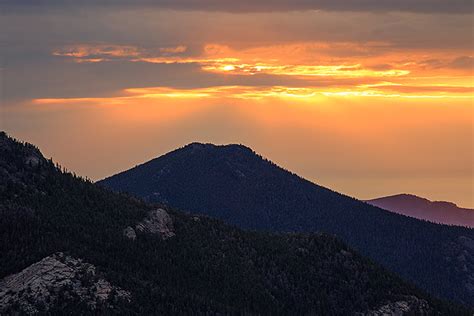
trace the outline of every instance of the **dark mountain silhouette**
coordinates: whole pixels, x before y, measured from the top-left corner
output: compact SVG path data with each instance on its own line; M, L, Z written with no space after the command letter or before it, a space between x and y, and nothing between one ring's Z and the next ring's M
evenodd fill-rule
M147 204L129 196L114 193L61 169L50 160L46 160L34 146L17 142L0 132L0 315L35 313L52 315L117 314L169 315L276 314L296 314L347 315L359 312L363 315L376 315L382 311L393 311L401 314L468 315L468 310L432 298L361 256L333 237L323 234L273 234L242 231L206 217L189 215L160 205Z
M465 304L474 305L474 229L434 224L389 212L312 183L289 172L264 159L245 146L237 145L217 146L209 144L193 143L136 167L101 181L101 185L117 191L127 192L151 202L160 202L196 213L215 217L242 228L256 230L283 232L323 232L336 235L355 249L433 294Z
M441 201L431 201L425 198L419 197L415 195L407 194L397 194L399 195L388 196L365 201L372 205L400 214L437 223L452 225L466 226L472 228L474 227L474 209L462 208L451 202Z

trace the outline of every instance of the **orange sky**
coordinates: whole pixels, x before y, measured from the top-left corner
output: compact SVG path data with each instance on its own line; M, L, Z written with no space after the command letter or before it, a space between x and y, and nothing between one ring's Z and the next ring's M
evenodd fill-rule
M472 14L425 12L397 12L384 8L376 12L318 11L258 12L182 11L135 8L108 10L85 7L77 14L57 9L37 12L12 10L3 16L0 26L8 31L0 37L4 47L0 72L2 80L0 127L16 137L36 143L50 156L72 170L94 179L100 179L193 141L220 143L243 143L284 167L318 183L359 198L367 198L404 192L417 194L435 200L449 200L467 207L474 207L473 167L474 137Z

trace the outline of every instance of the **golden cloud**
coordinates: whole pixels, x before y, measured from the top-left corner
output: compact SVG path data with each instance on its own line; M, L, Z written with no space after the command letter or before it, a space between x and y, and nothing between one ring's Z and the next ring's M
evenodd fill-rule
M455 61L464 65L472 63L469 55L448 55L444 52L434 52L430 59L426 59L426 53L420 51L400 52L392 49L389 43L375 42L362 44L354 43L340 43L312 42L234 49L226 45L212 44L205 45L201 52L192 56L186 53L188 48L183 45L153 49L143 49L131 46L111 45L79 45L67 47L54 51L52 55L72 58L77 62L97 63L118 59L136 63L175 64L198 64L203 72L209 72L225 76L251 76L264 75L297 77L302 82L300 87L240 87L233 85L225 87L210 87L201 89L183 90L167 88L154 88L142 94L166 97L222 97L245 98L280 97L313 97L317 95L408 97L465 97L474 94L471 73L465 71L464 67L442 67L442 65L450 65ZM313 87L312 78L323 77L335 81L335 88L328 90L321 87ZM137 93L137 89L128 89L125 93ZM371 85L363 84L371 81ZM352 80L350 85L347 80Z

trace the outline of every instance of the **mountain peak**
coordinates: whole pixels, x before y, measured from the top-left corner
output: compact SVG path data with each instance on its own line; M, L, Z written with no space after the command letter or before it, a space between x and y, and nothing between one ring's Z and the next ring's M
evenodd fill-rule
M213 148L217 145L210 143L193 142L184 146L183 149L196 149L209 148Z
M445 259L444 249L433 250L433 256L426 257L426 249L433 249L433 245L451 242L450 229L459 230L459 234L474 239L470 233L462 228L443 227L396 214L361 202L310 182L276 165L243 145L219 145L192 143L187 146L101 181L100 184L120 192L126 192L152 202L168 205L194 213L217 218L231 224L245 229L280 232L323 232L334 234L365 255L408 278L415 283L433 289L433 293L465 302L473 302L474 292L470 286L454 286L454 278L447 271L454 270ZM468 279L466 272L459 268L459 280ZM433 260L443 262L443 266L433 267ZM410 199L419 199L407 194ZM459 289L454 293L451 288ZM433 275L442 276L433 279Z
M399 193L401 194L396 194L388 196L382 197L380 198L383 199L392 199L405 200L416 201L425 202L429 202L431 201L427 199L416 195L415 194L405 193Z
M369 202L381 200L393 200L409 202L416 202L428 204L434 204L452 207L457 207L459 206L455 203L449 201L439 200L432 200L412 194L408 193L399 193L401 194L396 194L368 200Z
M186 145L181 149L187 150L189 149L194 151L195 150L205 150L203 149L210 150L238 150L250 152L254 152L251 148L241 144L230 144L218 145L211 143L192 142L192 143Z
M456 225L474 227L474 210L458 207L455 203L446 201L432 201L428 199L411 194L398 194L365 201L368 203L381 208L400 214L437 223L442 223L452 225Z
M194 142L164 155L169 157L174 161L180 160L183 161L189 156L193 156L193 159L203 159L203 163L205 165L209 165L205 162L209 159L217 159L221 162L226 161L230 163L233 161L249 160L253 160L256 158L260 158L262 157L254 152L251 148L241 144L218 144ZM159 157L153 160L159 160L162 157Z

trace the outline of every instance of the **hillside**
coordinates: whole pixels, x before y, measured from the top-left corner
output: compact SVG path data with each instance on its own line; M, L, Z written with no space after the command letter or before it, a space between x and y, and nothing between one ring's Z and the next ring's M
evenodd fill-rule
M209 144L194 143L102 181L101 185L117 191L129 192L150 202L159 202L199 214L215 217L242 228L263 231L290 232L323 232L336 235L353 248L433 294L465 304L472 305L474 301L474 233L472 229L433 224L386 211L312 183L289 172L264 159L245 146L237 145L217 146Z
M436 223L463 226L474 228L474 209L460 208L454 203L442 201L431 201L425 198L409 194L399 194L397 195L388 196L365 201L369 204L400 214Z
M193 216L158 205L146 204L133 198L111 192L58 168L32 145L19 143L0 133L0 273L0 314L13 314L19 311L30 314L44 313L53 314L115 313L126 314L204 314L208 315L233 313L266 314L302 314L347 315L359 312L363 315L375 315L381 311L392 311L401 313L466 314L465 310L437 301L362 257L331 236L323 234L271 234L241 231L204 216Z

